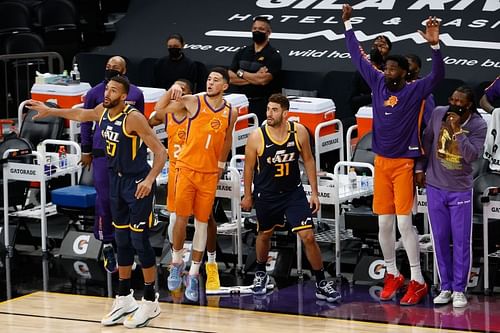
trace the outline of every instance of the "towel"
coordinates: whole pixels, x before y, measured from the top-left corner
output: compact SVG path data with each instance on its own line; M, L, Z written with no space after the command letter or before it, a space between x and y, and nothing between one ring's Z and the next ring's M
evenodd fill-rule
M493 171L500 171L500 112L500 108L497 108L492 111L492 115L491 120L489 123L485 141L484 149L484 153L483 157L489 161L489 168Z

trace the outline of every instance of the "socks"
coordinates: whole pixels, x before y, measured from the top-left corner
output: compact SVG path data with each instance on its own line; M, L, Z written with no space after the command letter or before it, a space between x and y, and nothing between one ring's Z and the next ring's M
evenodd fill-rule
M148 301L155 301L155 295L154 286L154 282L150 282L152 283L145 283L144 286L144 299Z
M129 279L119 279L118 292L118 296L126 296L130 294L131 284L131 280Z
M420 253L418 241L418 236L412 224L412 218L411 214L407 215L397 215L398 224L398 228L401 234L401 239L407 254L410 265L411 271L411 280L414 280L423 285L424 280L423 276L421 272L420 261Z
M207 250L208 262L209 263L215 263L216 261L216 251L212 252L208 252Z
M193 261L192 260L190 269L189 271L189 275L199 275L199 271L201 264L201 262L197 262Z
M112 243L110 242L108 243L103 243L103 249L109 247L113 247Z
M174 250L172 247L172 263L175 264L179 264L183 262L183 249L179 250Z
M261 263L258 261L256 261L256 272L260 271L265 272L266 272L266 264L267 264L266 262L262 263Z
M395 261L395 244L394 215L379 215L378 221L379 227L379 241L380 245L383 255L386 267L386 272L395 276L395 277L399 276L399 272L396 266Z
M314 275L316 280L316 284L319 284L319 282L325 280L325 276L324 269L322 268L319 270L312 270L313 275Z

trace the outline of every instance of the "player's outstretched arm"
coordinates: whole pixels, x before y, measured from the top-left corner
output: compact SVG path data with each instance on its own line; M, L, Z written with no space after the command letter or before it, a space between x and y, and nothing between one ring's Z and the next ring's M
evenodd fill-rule
M39 113L32 118L39 119L53 116L81 122L88 121L99 121L104 109L101 104L93 109L84 109L80 108L70 109L65 109L53 108L48 106L44 103L39 101L33 100L29 100L25 106L38 112Z

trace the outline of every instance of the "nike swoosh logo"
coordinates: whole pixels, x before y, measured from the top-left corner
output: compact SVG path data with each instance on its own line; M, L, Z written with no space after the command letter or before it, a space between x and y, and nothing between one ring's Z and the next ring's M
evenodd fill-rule
M393 113L391 112L385 112L385 115L391 115Z
M417 150L420 148L417 146L409 146L408 149L411 150Z
M270 144L265 146L267 147L265 148L268 148L274 145L275 144Z
M136 185L137 184L143 181L143 179L138 179L140 180L135 180Z

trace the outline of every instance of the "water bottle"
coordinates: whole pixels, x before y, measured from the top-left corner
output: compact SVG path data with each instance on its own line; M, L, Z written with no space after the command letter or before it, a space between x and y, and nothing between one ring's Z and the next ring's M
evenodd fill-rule
M368 190L369 188L369 180L365 173L364 172L361 178L360 184L361 190Z
M348 175L349 185L350 189L355 190L357 187L357 175L354 167L350 167L349 170Z
M65 146L61 145L59 148L58 152L59 158L59 167L60 169L64 169L67 168L68 164L67 163L67 155L66 151Z
M73 84L79 84L80 82L80 74L77 63L75 63L74 65L73 63L73 68L70 73L71 80Z

